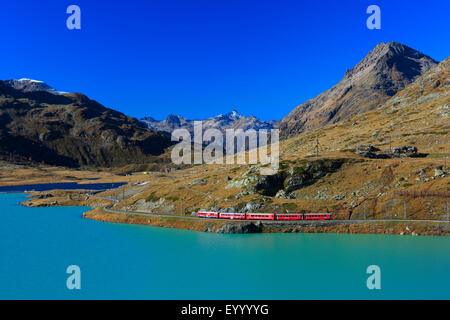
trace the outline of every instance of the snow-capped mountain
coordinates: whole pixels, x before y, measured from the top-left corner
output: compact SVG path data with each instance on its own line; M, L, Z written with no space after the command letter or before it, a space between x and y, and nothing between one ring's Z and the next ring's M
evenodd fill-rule
M248 117L246 117L240 114L235 110L234 110L226 114L221 114L215 117L207 118L202 120L203 130L206 130L212 128L217 129L223 132L227 129L241 129L245 130L252 129L256 130L265 129L270 130L278 127L280 121L270 120L272 121L264 121L259 119L252 115ZM154 130L171 133L174 129L182 128L186 129L193 134L195 120L188 120L181 116L171 114L164 120L160 121L150 117L145 117L140 120L145 123L146 123L149 128Z
M60 92L56 90L42 81L25 78L24 78L16 80L12 79L3 81L6 85L23 92L30 92L45 91L54 94L61 94L65 92Z

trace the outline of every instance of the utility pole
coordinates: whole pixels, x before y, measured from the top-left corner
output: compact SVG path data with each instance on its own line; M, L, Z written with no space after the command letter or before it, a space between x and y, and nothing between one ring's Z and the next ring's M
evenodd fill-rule
M393 136L389 135L389 145L390 153L392 153L392 137Z
M315 144L316 156L318 157L320 143L319 142L318 135L316 138L316 146Z
M366 220L366 205L364 202L364 220Z
M406 212L406 200L404 200L404 219L406 220L407 217Z
M446 205L447 217L448 222L450 220L449 217L449 211L448 202L446 202Z
M125 199L125 192L124 194L125 190L125 186L123 186L122 189L122 201L126 200ZM127 211L126 202L125 204L125 211Z

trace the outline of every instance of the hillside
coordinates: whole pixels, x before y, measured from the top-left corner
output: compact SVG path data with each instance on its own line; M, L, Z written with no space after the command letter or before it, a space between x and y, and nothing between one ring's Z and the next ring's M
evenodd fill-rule
M203 165L166 174L154 174L150 176L134 175L135 181L151 181L137 192L130 192L129 196L114 206L118 209L178 215L190 213L199 209L210 209L252 212L332 212L337 219L400 219L405 217L411 219L446 219L446 203L449 195L450 175L449 168L445 166L444 157L450 156L449 143L450 90L449 85L450 59L446 59L395 95L379 108L337 123L303 133L280 143L280 171L274 176L260 176L258 165ZM387 157L375 158L368 157L355 153L364 145L379 149ZM401 153L403 149L417 148L420 155ZM318 136L320 145L318 157L313 151Z
M162 153L171 144L170 140L166 135L150 130L142 123L121 113L105 107L82 94L76 93L65 94L57 93L49 86L39 81L22 81L0 81L0 160L16 162L30 162L73 167L83 166L100 167L116 167L136 163L145 163Z
M377 108L424 73L437 64L433 59L411 48L396 42L378 44L363 60L350 70L347 70L343 79L333 87L292 110L282 121L280 127L280 137L285 138L292 137L299 133L341 121Z

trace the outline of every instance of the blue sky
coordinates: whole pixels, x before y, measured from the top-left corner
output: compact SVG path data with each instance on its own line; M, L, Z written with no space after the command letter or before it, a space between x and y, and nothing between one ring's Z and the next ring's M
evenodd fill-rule
M252 114L265 120L280 119L290 112L294 107L328 89L342 78L346 70L354 66L379 42L398 41L414 48L440 61L448 57L450 50L449 0L428 1L321 1L207 0L109 1L93 0L1 1L0 8L0 27L2 46L0 53L0 79L32 78L42 80L61 91L81 92L107 106L135 117L150 116L161 119L171 113L180 114L188 118L202 118L227 112L234 108L244 115ZM66 25L66 7L76 3L81 9L81 30L67 30ZM381 9L381 30L366 29L366 7L376 3Z

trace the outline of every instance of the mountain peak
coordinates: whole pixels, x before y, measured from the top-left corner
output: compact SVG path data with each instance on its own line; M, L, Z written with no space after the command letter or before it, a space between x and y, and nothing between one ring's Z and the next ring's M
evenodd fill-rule
M223 131L230 128L237 129L253 129L257 130L262 129L267 129L269 130L278 127L279 121L263 121L252 115L248 117L241 116L237 110L233 109L232 111L225 114L221 114L214 117L203 119L203 129L205 130L210 128L222 130ZM194 120L189 120L179 116L171 114L164 121L158 121L151 117L145 117L141 119L150 129L166 132L170 132L177 128L184 128L191 132L194 126Z
M393 69L402 74L401 76L406 77L409 82L438 63L438 62L426 55L398 42L393 41L388 43L380 43L364 57L364 59L351 69L346 72L345 77L350 80L359 80L371 72L385 72L387 69L389 73Z
M240 118L243 116L241 115L240 115L236 109L233 109L232 111L227 114L227 116L235 118Z
M173 129L179 127L181 124L182 117L181 119L181 117L174 114L169 114L164 121L166 125Z
M55 94L60 94L56 90L47 84L42 81L26 78L22 78L20 79L15 80L17 79L4 80L3 82L10 87L23 92L31 92L44 91L49 92Z
M290 137L303 131L323 126L329 123L334 123L371 110L380 106L387 100L437 64L435 60L424 54L398 42L393 41L388 43L381 43L377 45L354 67L346 71L343 79L330 89L294 109L290 114L283 119L280 126L282 138Z
M43 81L37 80L26 78L22 78L15 81L22 82L38 83L43 83Z

